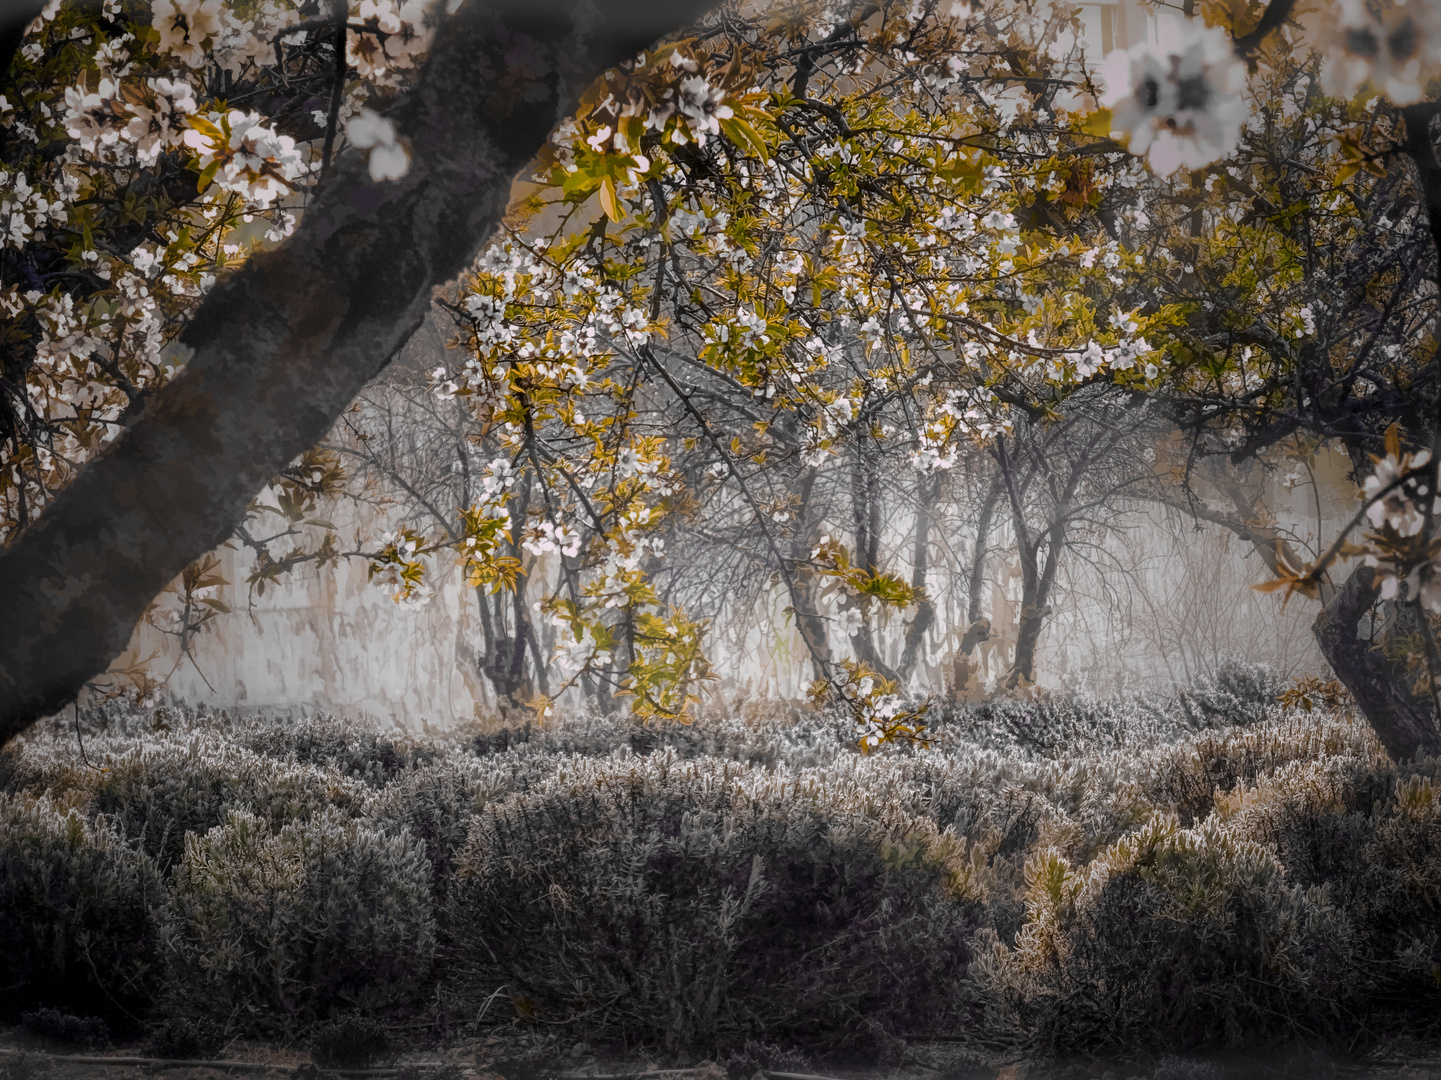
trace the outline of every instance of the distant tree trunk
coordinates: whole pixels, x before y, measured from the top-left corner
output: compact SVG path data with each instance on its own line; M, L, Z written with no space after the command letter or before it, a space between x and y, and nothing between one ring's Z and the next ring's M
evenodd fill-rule
M989 537L992 529L994 513L1003 490L1002 476L998 473L993 479L979 514L975 541L968 580L968 608L967 617L968 627L982 618L982 593L985 564L989 549Z
M856 541L854 563L868 573L875 574L878 565L881 510L878 476L873 461L865 453L865 439L857 438L852 461L852 503ZM881 676L898 683L903 681L901 675L881 658L875 644L869 613L865 611L858 631L853 640L858 658Z
M817 473L816 467L808 467L800 487L797 529L791 552L797 596L799 602L794 613L797 629L802 638L812 665L814 678L819 681L830 678L831 652L827 634L826 621L817 611L814 577L807 568L820 516L812 513L812 496Z
M1313 632L1321 652L1340 681L1345 685L1391 758L1400 763L1418 754L1441 755L1441 742L1434 703L1428 696L1413 693L1410 676L1358 633L1359 620L1375 603L1379 593L1373 568L1360 565L1314 620Z
M1044 538L1022 547L1021 554L1023 595L1013 662L1005 682L1008 689L1015 689L1022 681L1033 682L1035 654L1040 634L1051 609L1049 602L1059 561L1059 554L1064 542L1065 525L1064 520L1052 526ZM1039 562L1039 548L1043 542L1046 548L1044 567Z
M915 614L907 625L902 654L897 672L903 683L909 681L915 669L921 645L927 632L936 620L935 602L925 593L926 578L929 567L928 552L932 510L939 498L942 484L942 475L938 473L931 477L923 477L917 484L917 509L914 533L911 585L919 597Z
M1053 504L1043 531L1033 535L1025 514L1024 484L1035 476L1034 470L1024 480L1018 474L1018 464L1007 453L1004 441L997 439L995 454L1003 484L1011 506L1022 573L1022 601L1013 661L1005 681L1007 689L1015 689L1023 682L1034 682L1034 660L1040 633L1051 610L1049 602L1066 537L1071 512L1070 503L1083 472L1083 458L1074 462L1063 489L1058 492L1052 489ZM1040 551L1045 546L1045 560L1041 562Z

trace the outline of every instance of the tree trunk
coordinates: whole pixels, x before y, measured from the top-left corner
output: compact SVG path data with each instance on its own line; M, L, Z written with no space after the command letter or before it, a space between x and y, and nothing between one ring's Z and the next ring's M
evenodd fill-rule
M972 625L982 618L982 592L985 564L995 508L1002 493L1002 476L998 473L993 480L978 517L977 531L968 581L968 603L967 624Z
M1040 634L1051 611L1049 600L1055 582L1061 552L1064 548L1067 519L1066 508L1062 507L1041 541L1021 550L1023 593L1013 664L1005 682L1008 689L1016 689L1022 680L1033 683L1035 654ZM1047 548L1044 568L1040 568L1038 547L1043 541Z
M941 474L929 480L923 478L917 485L918 506L915 527L911 588L920 596L915 614L907 625L902 654L897 671L902 683L908 682L914 671L925 634L936 620L936 605L924 592L929 563L928 558L929 536L932 509L939 498L941 487Z
M872 462L866 458L863 440L857 440L852 467L852 504L856 539L854 564L873 576L877 569L879 550L880 516L879 482ZM863 663L886 679L898 683L902 681L900 674L883 661L875 644L869 612L863 611L860 627L853 639L856 655Z
M286 463L316 443L345 408L421 324L436 288L464 270L506 211L511 183L597 75L707 10L707 0L492 0L464 5L442 28L415 90L390 112L413 149L410 171L400 182L374 183L360 150L344 153L289 243L255 256L209 295L182 338L196 353L176 379L153 397L135 424L93 461L0 558L0 608L7 620L0 642L0 744L67 703L124 649L137 620L165 583L232 534L250 500Z
M1374 605L1379 592L1372 567L1359 566L1313 622L1313 632L1321 651L1340 681L1345 685L1391 757L1399 763L1420 754L1441 755L1441 742L1434 705L1428 697L1412 692L1410 675L1387 659L1381 650L1359 636L1358 621Z
M809 467L801 484L797 514L797 529L791 552L798 603L794 612L797 629L801 636L811 662L815 680L821 681L830 678L831 654L826 627L826 620L818 614L812 573L806 569L820 516L812 513L811 499L817 472L816 468Z

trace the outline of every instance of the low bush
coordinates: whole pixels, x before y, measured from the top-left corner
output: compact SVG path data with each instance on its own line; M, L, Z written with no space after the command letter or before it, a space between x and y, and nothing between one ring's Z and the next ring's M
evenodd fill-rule
M385 1009L414 1000L431 972L435 933L427 864L416 840L330 813L272 830L264 818L232 809L223 823L202 835L187 834L183 860L176 866L164 943L168 994L187 1008L199 1007L233 1031L293 1034L343 1008Z
M259 815L278 828L291 821L303 821L332 808L357 817L366 809L370 796L364 784L325 767L279 762L221 738L190 733L159 739L107 755L106 772L84 778L89 807L115 820L168 870L184 855L186 833L203 833L226 820L227 813L235 809Z
M752 1080L757 1071L771 1071L810 1074L816 1067L810 1056L801 1051L762 1040L747 1039L741 1046L734 1050L720 1063L730 1080Z
M268 757L331 769L346 777L357 779L374 788L382 787L406 770L436 759L442 751L407 739L398 739L328 716L250 725L239 733L237 740L245 748Z
M0 753L0 1011L9 1016L61 1005L116 1025L148 1021L158 1053L207 1057L240 1033L322 1038L318 1024L400 1020L446 1002L451 1023L471 1023L479 1011L574 1038L619 1039L710 1053L744 1076L842 1048L883 1051L895 1035L941 1031L1084 1052L1195 1047L1297 1036L1348 1041L1435 1018L1441 990L1441 761L1391 762L1367 728L1343 712L1275 703L1271 676L1237 666L1168 700L1042 698L956 711L930 730L930 745L856 752L843 719L812 712L767 725L759 705L681 725L575 717L427 746L349 730L328 719L280 723L171 710L87 719L90 767L66 740L37 735Z
M517 1013L677 1045L719 1047L772 1036L815 1046L878 1045L922 1015L937 1024L952 1016L980 908L960 846L928 821L897 812L876 816L861 815L815 786L754 774L733 763L682 760L669 750L643 759L569 760L541 788L487 807L473 823L447 903L451 954L474 1006L503 988Z
M165 893L161 876L151 858L127 843L123 831L104 817L91 818L46 796L0 794L0 987L0 1010L12 1013L39 1005L57 1005L122 1022L145 1009L156 989L157 931L155 911L163 905Z
M166 1017L152 1027L150 1039L152 1054L164 1058L214 1059L221 1053L228 1041L225 1024L205 1015L186 1015L186 1012L177 1011Z
M102 1018L89 1016L81 1017L57 1009L45 1007L37 1010L22 1012L20 1016L20 1029L30 1037L67 1046L86 1048L103 1048L110 1043L109 1027Z
M1284 682L1271 668L1232 657L1224 660L1215 672L1198 677L1192 684L1176 696L1181 714L1196 727L1227 727L1252 725L1277 714Z
M1040 847L1026 860L1026 922L1010 946L995 942L975 970L994 1025L1052 1049L1106 1051L1233 1045L1331 1026L1328 1010L1333 1003L1349 1004L1350 927L1321 891L1289 885L1273 850L1234 834L1214 818L1193 829L1181 829L1174 816L1157 816L1086 866L1074 869L1055 849Z
M310 1042L311 1055L314 1063L323 1068L348 1069L364 1069L384 1056L390 1048L389 1038L383 1025L373 1017L355 1014L337 1016L320 1024L312 1031Z

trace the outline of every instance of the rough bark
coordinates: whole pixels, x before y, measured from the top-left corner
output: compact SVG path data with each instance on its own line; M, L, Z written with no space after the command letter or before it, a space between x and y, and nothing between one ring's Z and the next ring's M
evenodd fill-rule
M979 514L976 537L968 579L968 625L972 625L982 618L982 592L986 559L989 548L989 541L995 509L1002 493L1002 478L999 473L994 477Z
M917 486L917 513L914 532L911 587L920 596L914 617L907 623L901 658L897 670L902 682L908 682L915 669L920 648L926 633L937 619L935 603L925 593L925 583L929 565L929 537L933 507L939 498L941 487L941 475L937 474L934 478L921 480Z
M880 511L879 479L872 460L866 457L864 442L857 442L852 463L852 505L856 539L854 563L873 576L878 568L880 530ZM883 661L875 644L869 612L864 612L859 629L852 639L857 658L885 679L899 683L903 681L899 673Z
M704 12L708 0L473 0L448 21L413 92L390 113L413 147L412 169L401 182L373 184L358 150L343 155L289 244L253 258L205 301L183 338L196 352L184 371L152 399L136 423L90 466L0 558L0 608L7 624L0 645L0 744L68 702L122 650L149 600L191 561L224 541L241 519L247 503L288 461L312 445L422 321L435 287L455 277L477 252L503 215L511 183L596 75Z
M791 553L792 563L795 567L796 595L799 602L794 604L796 625L810 658L814 679L821 682L830 678L831 653L827 631L827 620L819 614L813 574L805 568L822 516L814 512L811 504L817 470L811 466L806 472L799 492L798 525Z
M1041 569L1037 550L1039 543L1022 547L1021 556L1023 593L1013 662L1006 680L1006 687L1016 689L1023 680L1028 683L1034 680L1035 653L1046 618L1051 612L1049 597L1054 582L1060 548L1064 541L1064 522L1050 530L1044 569Z
M1345 685L1391 757L1399 763L1419 754L1441 755L1435 711L1430 698L1413 693L1409 676L1357 632L1359 620L1375 603L1379 591L1372 567L1359 566L1314 620L1313 631L1319 647L1338 679Z

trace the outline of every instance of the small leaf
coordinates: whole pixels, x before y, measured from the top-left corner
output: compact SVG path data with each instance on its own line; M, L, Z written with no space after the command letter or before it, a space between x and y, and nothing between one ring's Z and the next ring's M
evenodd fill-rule
M618 198L614 180L608 176L602 179L599 190L601 205L608 218L614 222L620 222L623 218L623 213Z
M1110 109L1101 109L1087 117L1081 125L1082 132L1104 138L1110 137L1112 129L1113 117Z

